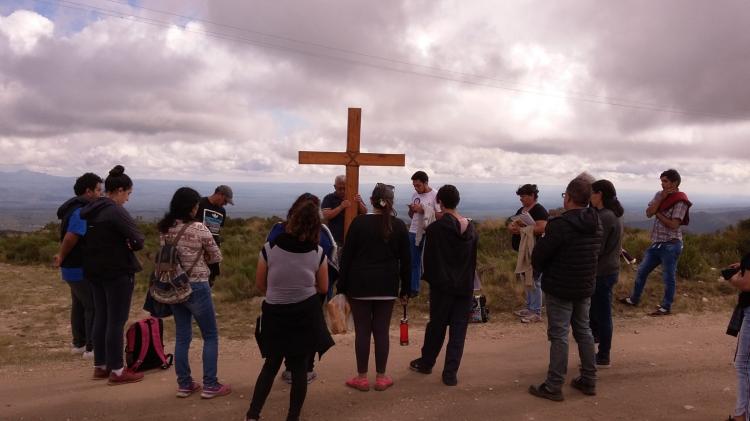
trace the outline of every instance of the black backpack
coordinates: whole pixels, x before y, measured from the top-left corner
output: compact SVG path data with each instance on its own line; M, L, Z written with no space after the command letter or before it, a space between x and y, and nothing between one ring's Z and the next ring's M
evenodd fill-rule
M173 364L173 354L165 354L163 340L163 323L161 319L149 317L130 324L126 334L126 362L128 367L134 371L143 371L155 368L167 369Z

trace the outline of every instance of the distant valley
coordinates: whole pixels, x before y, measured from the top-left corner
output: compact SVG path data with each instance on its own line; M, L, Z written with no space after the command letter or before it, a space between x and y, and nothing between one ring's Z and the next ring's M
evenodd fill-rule
M55 213L59 205L72 196L73 177L60 177L26 171L0 172L0 231L33 231L56 219ZM294 199L303 192L309 192L322 197L332 191L331 183L308 183L235 182L230 184L234 191L236 206L228 206L229 217L272 216L283 216ZM461 212L475 219L504 218L513 214L520 205L515 192L517 185L494 183L455 183L461 192ZM690 195L695 205L691 211L691 223L688 231L699 233L714 232L743 219L750 218L750 198L745 197L731 201L722 195ZM139 179L135 181L134 193L126 206L133 215L148 220L156 220L165 212L172 194L178 187L188 185L208 196L219 183L199 181L147 180ZM632 191L620 191L619 196L626 210L625 220L628 227L649 228L653 222L646 219L643 210L654 192ZM549 209L561 206L560 194L565 187L540 185L540 202ZM410 199L413 190L410 184L396 184L396 208L401 218L406 218L406 205ZM361 194L366 197L372 187L367 182L360 185ZM432 187L438 187L444 183L437 180Z

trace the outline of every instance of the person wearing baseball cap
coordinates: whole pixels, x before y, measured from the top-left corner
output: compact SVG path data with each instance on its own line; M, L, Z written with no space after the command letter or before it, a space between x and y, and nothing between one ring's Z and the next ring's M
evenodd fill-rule
M222 241L220 234L221 229L224 225L226 218L226 213L225 206L228 204L234 205L233 198L233 190L227 185L218 185L213 194L200 200L196 217L197 220L202 222L210 231L217 245L220 246ZM211 273L209 280L210 285L213 285L215 277L219 275L219 263L209 265Z

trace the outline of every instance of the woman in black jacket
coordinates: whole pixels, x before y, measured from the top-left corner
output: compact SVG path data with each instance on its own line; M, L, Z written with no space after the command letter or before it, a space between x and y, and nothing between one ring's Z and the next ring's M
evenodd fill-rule
M375 213L357 217L352 223L347 234L341 262L341 279L339 280L338 291L348 296L355 327L355 347L358 375L347 381L346 385L361 391L367 391L370 387L367 375L369 362L370 338L374 337L376 370L377 374L374 389L382 392L393 385L393 380L385 374L389 348L389 331L391 316L395 299L400 296L404 303L410 293L410 252L408 234L405 224L395 217L393 206L394 191L392 186L378 183L372 192L371 201Z
M87 220L87 231L85 236L84 261L84 275L91 282L95 304L94 333L94 369L93 380L108 379L109 384L114 385L136 382L142 380L143 373L132 372L123 366L124 326L128 318L134 284L134 274L143 269L133 252L143 248L144 236L138 229L134 220L123 206L128 200L133 188L132 180L125 174L123 166L117 165L110 172L105 181L106 196L98 199L84 207L81 212L81 218Z

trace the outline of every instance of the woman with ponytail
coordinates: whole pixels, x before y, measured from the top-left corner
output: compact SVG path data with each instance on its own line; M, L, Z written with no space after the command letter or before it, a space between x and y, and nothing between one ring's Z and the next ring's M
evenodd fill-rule
M231 386L218 383L217 374L218 346L218 331L209 282L210 272L209 265L222 261L222 255L211 233L205 225L195 220L201 197L197 191L188 187L181 187L174 194L170 202L169 210L157 225L160 235L160 243L170 242L176 246L177 254L190 282L192 293L186 302L171 305L175 323L175 370L178 386L176 397L185 398L202 389L201 398L209 399L231 393ZM198 324L203 340L202 362L203 366L202 384L193 381L188 357L192 334L192 319Z
M306 395L308 381L307 370L309 357L317 353L322 356L334 343L326 327L319 295L327 292L328 286L327 257L319 243L321 226L319 198L306 192L295 203L289 211L284 232L264 244L259 257L256 274L256 286L265 296L262 306L262 314L256 326L256 339L265 362L258 376L246 420L258 420L281 364L285 361L291 374L290 400L287 421L298 421Z
M124 327L129 315L135 273L143 270L134 252L143 248L144 238L132 217L124 207L133 190L133 183L120 164L110 171L105 183L106 196L97 199L84 207L79 215L87 222L84 250L84 276L90 280L94 297L95 311L93 334L94 340L94 380L108 380L110 385L116 385L141 381L144 374L131 371L124 366L123 355L124 343Z
M341 261L341 278L338 285L338 291L347 295L351 308L355 329L355 349L358 375L347 381L345 385L361 391L369 391L368 369L371 337L374 338L376 375L374 390L383 391L393 385L393 380L385 374L389 350L389 328L395 299L400 297L404 303L410 295L411 260L408 231L404 223L396 217L393 207L394 193L393 186L377 183L372 193L371 200L374 210L373 214L361 215L354 219L347 234Z
M597 209L603 230L602 245L598 259L595 291L591 301L590 314L590 324L593 335L599 342L596 358L596 364L598 368L609 368L613 327L611 310L612 306L612 288L618 282L620 262L619 264L620 253L622 249L623 225L622 217L624 210L617 197L614 185L609 180L598 180L592 184L591 206Z

